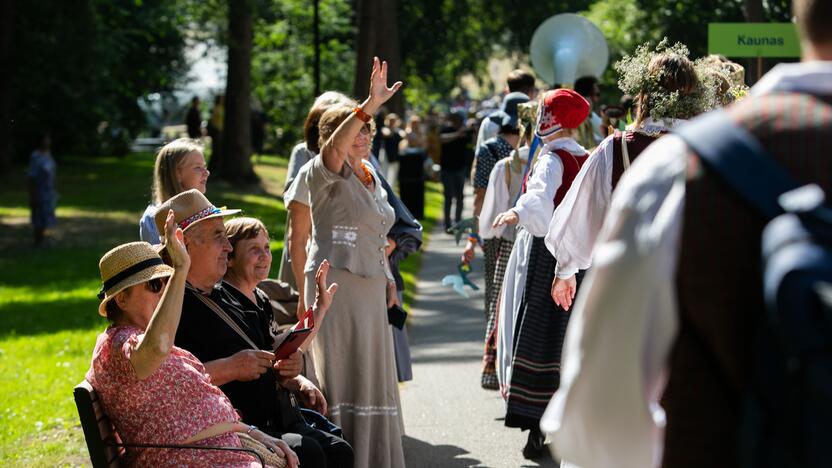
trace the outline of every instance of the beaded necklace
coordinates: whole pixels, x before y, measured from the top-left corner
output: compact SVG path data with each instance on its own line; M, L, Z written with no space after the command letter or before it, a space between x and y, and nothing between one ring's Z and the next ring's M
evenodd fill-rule
M367 188L371 187L374 181L373 175L367 167L363 161L359 164L361 164L361 168L363 172L363 177L356 175Z

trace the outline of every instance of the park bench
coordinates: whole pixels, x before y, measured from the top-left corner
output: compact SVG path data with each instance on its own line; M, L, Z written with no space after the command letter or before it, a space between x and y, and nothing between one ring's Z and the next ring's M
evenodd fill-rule
M120 467L127 448L162 448L192 450L210 450L243 451L248 452L256 457L264 467L264 460L256 451L246 448L185 445L133 444L123 442L106 414L96 393L88 381L84 380L74 388L74 397L90 456L90 460L94 468Z

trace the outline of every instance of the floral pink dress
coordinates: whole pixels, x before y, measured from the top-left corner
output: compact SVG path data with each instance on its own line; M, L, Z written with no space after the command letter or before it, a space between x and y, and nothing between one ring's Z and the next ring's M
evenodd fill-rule
M175 346L163 364L144 380L138 380L129 358L144 330L130 326L114 326L98 336L87 378L100 397L104 408L116 427L122 440L127 443L176 444L188 439L203 430L219 423L240 420L239 416L229 400L219 388L211 384L203 364L188 351ZM246 467L259 466L255 458L242 452L157 449L135 449L128 451L128 464L138 466L223 466ZM236 433L227 433L199 441L196 445L241 447Z

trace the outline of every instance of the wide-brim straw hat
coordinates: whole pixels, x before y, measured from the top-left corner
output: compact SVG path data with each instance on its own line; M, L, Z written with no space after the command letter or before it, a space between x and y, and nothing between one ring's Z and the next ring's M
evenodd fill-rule
M186 231L198 223L208 219L231 215L239 213L242 210L236 209L226 209L226 207L215 207L198 189L191 189L178 194L161 204L158 208L154 216L155 222L159 233L163 236L168 211L172 209L177 226Z
M174 268L165 264L157 251L157 247L152 246L146 242L140 241L120 245L107 252L101 259L99 263L99 268L102 281L102 286L98 296L102 301L99 306L99 314L106 317L106 303L120 292L132 286L154 279L172 276Z

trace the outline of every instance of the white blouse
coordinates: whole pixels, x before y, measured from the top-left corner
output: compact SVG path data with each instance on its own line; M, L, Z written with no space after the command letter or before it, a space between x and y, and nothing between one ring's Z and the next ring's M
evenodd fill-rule
M533 237L544 237L547 233L550 220L554 211L554 197L562 182L564 167L560 159L553 151L558 150L564 150L576 156L585 156L586 150L572 138L559 138L546 144L528 179L526 191L519 199L512 210L519 216L518 227L524 227Z
M565 279L590 266L593 247L609 208L612 191L612 179L614 152L613 136L610 135L595 149L573 182L569 190L551 218L545 240L546 246L558 262L557 277ZM668 130L672 126L664 122L647 119L639 130L649 134L657 134ZM672 125L684 122L679 118Z
M523 171L521 167L519 171L512 171L510 177L510 183L506 185L506 171L511 170L509 163L512 157L502 159L496 163L490 175L479 219L479 235L483 239L501 238L512 241L516 238L516 228L512 226L501 226L496 228L492 227L493 222L497 215L511 209L522 185ZM518 150L520 162L525 165L528 157L529 147L522 147Z

